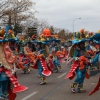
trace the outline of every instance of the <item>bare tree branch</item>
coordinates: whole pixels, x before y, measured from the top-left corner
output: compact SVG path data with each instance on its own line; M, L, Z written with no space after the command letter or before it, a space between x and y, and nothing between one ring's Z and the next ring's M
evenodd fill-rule
M6 21L10 20L9 19L9 18L8 16L8 20L6 19L8 15L9 16L11 16L11 22L14 23L14 21L17 22L25 21L26 19L30 17L35 18L34 15L36 12L34 8L32 7L36 4L35 3L29 0L20 0L22 1L14 0L8 0L4 1L2 0L0 3L0 9L1 7L0 12L0 18L1 20L6 22L7 23ZM32 10L30 10L30 7L34 9Z

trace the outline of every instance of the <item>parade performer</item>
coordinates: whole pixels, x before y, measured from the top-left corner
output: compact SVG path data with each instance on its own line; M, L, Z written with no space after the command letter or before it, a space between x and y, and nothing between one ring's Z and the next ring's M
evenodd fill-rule
M51 44L49 48L50 50L50 54L54 55L53 56L52 58L54 66L54 72L58 72L56 73L61 72L62 72L62 68L60 64L60 60L62 63L62 58L64 58L64 54L60 51L59 45L58 47L57 42L60 42L60 40L57 40L54 38L51 39Z
M100 42L99 44L100 39L99 41L100 35L100 34L96 33L96 34L92 36L89 40L89 43L86 47L88 53L92 56L91 63L91 64L95 65L93 64L99 63L98 65L99 65L98 67L97 65L96 65L98 69L100 69Z
M24 49L26 45L27 47L27 41L24 40L24 36L21 36L19 40L21 40L17 42L16 45L18 46L17 51L18 49L18 53L16 63L17 68L21 68L23 70L24 74L26 74L30 72L30 61L26 55L25 54L25 49Z
M20 35L19 40L16 44L18 48L17 47L18 53L23 52L24 54L24 50L25 42L24 36L21 36Z
M100 52L99 47L100 49L99 44L98 40L97 42L98 42L97 44L95 40L94 42L94 49L95 47L94 51L92 50L94 55L93 56L91 60L91 64L93 64L93 65L97 63L98 63L99 67L98 65L97 68L100 69Z
M89 43L91 44L87 46L88 48L87 52L88 50L92 50L87 53L89 53L95 57L92 57L91 64L94 64L99 61L100 64L100 46L99 48L100 44L100 29L97 34L96 32L95 36L94 34L89 40L91 41ZM100 86L100 76L97 84L93 90L89 93L89 96L93 94L99 90ZM99 63L99 67L100 69L100 65ZM93 44L94 44L94 45L93 46Z
M52 50L52 53L53 57L52 58L54 66L54 72L62 72L62 68L60 64L60 61L59 61L61 58L61 54L62 52L57 51L57 52L54 50ZM62 53L62 55L63 55L63 54Z
M8 39L3 36L4 37L0 37L0 51L1 55L0 56L0 100L7 100L5 99L10 100L15 100L16 96L16 93L19 92L20 92L24 91L28 88L24 86L21 86L18 82L16 78L12 73L13 62L14 63L16 59L16 58L13 54L9 46L9 43L8 42L10 41L8 37Z
M94 42L97 42L95 43L99 45L95 45L96 51L96 53L92 61L90 62L93 64L98 61L99 61L99 70L100 68L100 46L99 48L100 44L100 29L97 34L96 34L90 39L94 39ZM100 76L97 84L93 90L89 93L89 96L98 91L100 87Z
M24 74L26 74L30 72L30 61L26 55L21 52L20 53L18 57L17 56L17 61L16 62L17 68L21 68L23 70Z
M66 47L62 46L61 46L61 51L63 55L65 60L69 59L68 58L68 50L66 50Z
M43 42L44 40L47 44L46 46L47 48L46 50L48 54L46 55L52 54L54 56L52 57L51 57L53 61L54 68L54 72L58 72L58 67L60 72L62 71L62 70L59 60L59 58L57 54L58 54L59 48L57 44L57 42L60 43L60 39L59 41L58 36L54 35L51 35L51 33L49 29L44 29L41 35ZM47 45L49 45L49 50L48 47L48 46ZM50 53L48 53L48 52L49 52ZM57 53L56 54L56 52L57 52Z
M77 92L82 93L86 91L84 89L83 91L83 86L84 80L86 75L88 75L86 69L88 68L86 68L89 62L85 55L83 54L87 53L83 50L85 49L80 49L80 47L77 47L79 48L75 48L77 49L75 53L74 54L74 59L73 63L71 67L71 69L67 76L66 77L66 78L73 79L75 75L75 71L77 76L74 82L71 86L71 90L74 94L76 92L75 88L76 88L78 84ZM84 46L82 44L82 43L80 45Z
M27 48L25 52L25 53L30 59L32 64L33 62L33 65L31 67L35 69L38 69L39 74L42 81L38 84L42 85L46 84L46 76L48 76L52 73L51 72L48 67L47 64L46 60L43 53L44 49L41 47L41 43L43 43L39 41L38 43L37 41L37 47L36 45L37 49L36 47L37 51L33 53L34 52L32 52Z
M70 54L69 55L73 58L72 61L73 59L71 69L69 73L67 74L66 79L69 78L69 79L73 79L75 75L77 75L75 80L74 81L74 82L71 86L71 90L74 94L76 91L76 86L77 88L77 92L82 93L86 92L87 91L83 90L83 85L85 77L88 78L89 78L89 76L87 72L87 68L89 63L88 57L85 47L85 42L84 44L85 41L84 36L85 38L84 31L85 30L81 30L80 37L77 38L82 39L80 41L77 39L75 39L71 42L74 44L71 48L70 50Z

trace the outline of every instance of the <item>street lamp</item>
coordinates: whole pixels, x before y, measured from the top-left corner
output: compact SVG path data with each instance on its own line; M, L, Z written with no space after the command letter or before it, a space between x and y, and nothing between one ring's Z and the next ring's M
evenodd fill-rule
M75 20L80 19L82 18L75 18L73 21L73 34L74 32L74 24Z

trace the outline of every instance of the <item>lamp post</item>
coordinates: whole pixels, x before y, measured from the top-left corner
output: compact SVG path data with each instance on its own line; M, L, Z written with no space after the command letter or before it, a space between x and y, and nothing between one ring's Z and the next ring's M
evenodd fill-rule
M73 21L73 34L74 32L74 24L75 20L80 19L82 18L75 18Z

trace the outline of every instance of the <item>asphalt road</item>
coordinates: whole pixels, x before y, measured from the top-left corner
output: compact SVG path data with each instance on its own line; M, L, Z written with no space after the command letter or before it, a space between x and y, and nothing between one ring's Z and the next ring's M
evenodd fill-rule
M99 75L100 77L100 72L96 74L94 74L96 76L93 76L93 71L92 73L92 76L89 80L85 79L84 85L84 89L88 92L84 93L75 93L73 94L70 90L70 84L74 81L72 80L70 81L69 79L65 79L65 77L67 74L70 68L66 64L62 64L63 70L61 73L54 73L48 77L47 78L47 84L45 85L40 85L38 84L40 81L38 74L38 71L33 69L32 70L30 73L31 74L22 74L22 71L21 70L17 71L17 74L19 83L28 87L28 90L25 91L20 93L17 93L17 97L16 100L100 100L100 91L97 92L91 96L88 96L89 92L94 88L98 80Z

